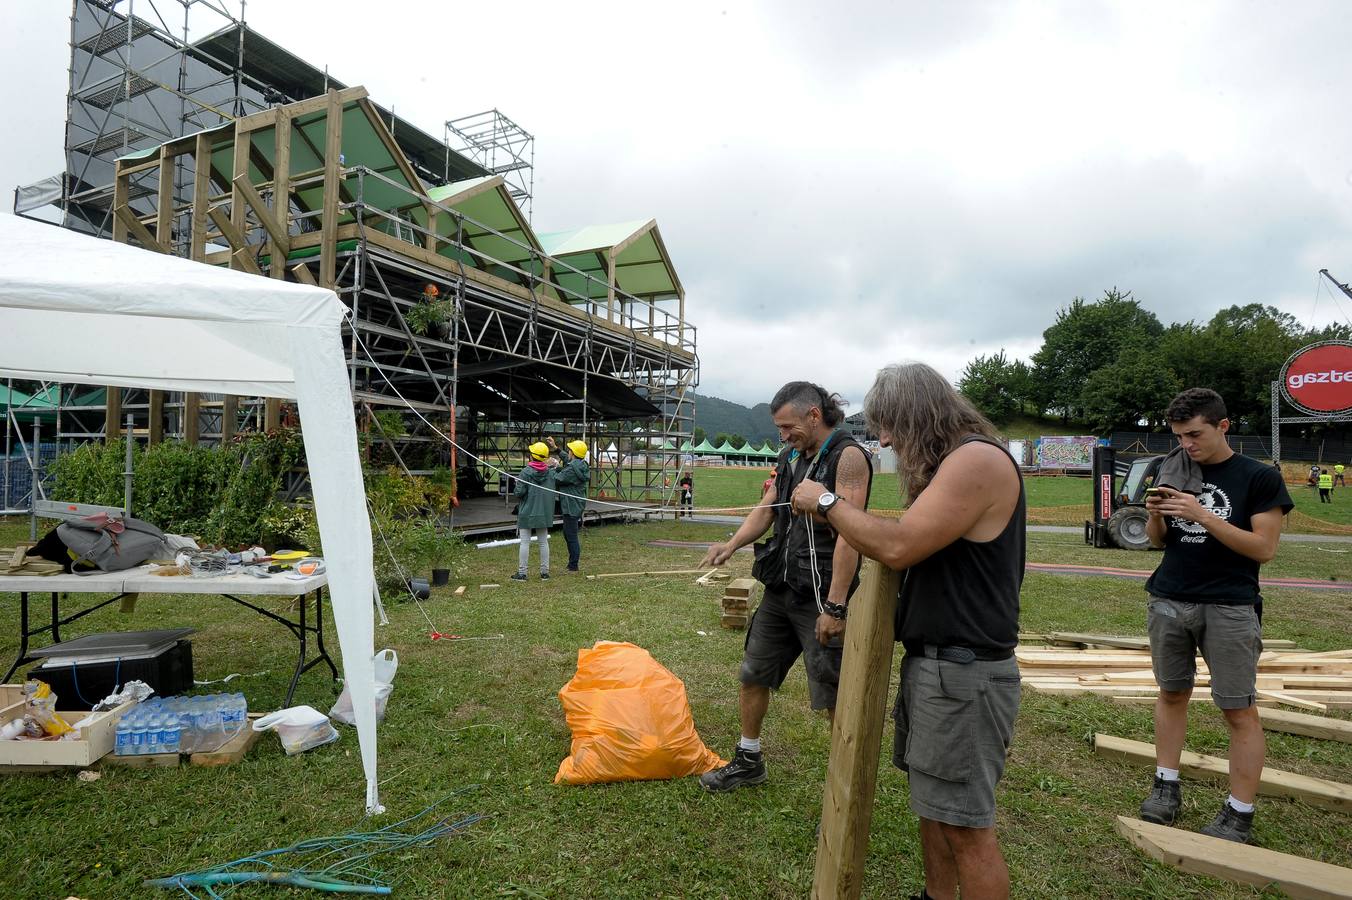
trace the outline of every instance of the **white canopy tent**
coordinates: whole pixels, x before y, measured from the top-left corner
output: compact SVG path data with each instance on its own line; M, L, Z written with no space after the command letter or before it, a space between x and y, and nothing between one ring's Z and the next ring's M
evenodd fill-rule
M341 646L345 681L351 691L365 777L367 812L378 812L376 726L372 684L374 582L371 541L347 369L339 331L347 310L332 291L228 270L91 237L10 215L0 215L0 377L293 399L298 403L311 482L329 576L329 599Z

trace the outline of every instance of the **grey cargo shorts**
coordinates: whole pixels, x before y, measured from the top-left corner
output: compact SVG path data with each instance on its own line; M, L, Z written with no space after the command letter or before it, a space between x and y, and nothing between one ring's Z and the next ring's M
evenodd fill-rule
M900 688L893 714L896 726L893 763L908 774L911 808L918 816L951 825L975 828L993 828L995 820L995 787L1002 776L1020 702L1021 688L1017 661L1013 658L997 661L978 661L962 664L909 653L903 658Z
M1151 596L1148 607L1147 623L1154 677L1162 690L1178 692L1193 688L1196 671L1195 657L1199 650L1208 667L1213 702L1221 709L1246 709L1256 701L1256 669L1262 648L1261 627L1255 607L1250 604L1191 603Z
M835 709L843 648L843 637L836 637L825 647L815 637L815 628L819 613L813 600L788 591L780 592L767 589L749 624L740 674L740 683L778 690L797 658L802 655L807 676L811 705L814 710Z

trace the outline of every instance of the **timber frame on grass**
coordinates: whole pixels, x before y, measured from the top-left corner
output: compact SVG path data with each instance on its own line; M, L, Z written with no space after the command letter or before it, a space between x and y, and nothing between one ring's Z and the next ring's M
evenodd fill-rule
M361 87L352 87L242 117L117 159L112 204L112 239L266 277L314 283L334 289L352 311L346 335L353 395L371 442L388 446L401 467L417 472L443 447L441 464L458 464L448 445L410 412L398 430L381 427L374 410L409 406L480 458L486 483L497 480L489 466L514 472L524 462L524 446L544 434L583 439L599 451L592 488L615 497L665 503L677 478L680 445L693 431L692 389L697 383L696 329L685 320L684 293L654 221L623 226L616 237L574 243L550 255L496 174L427 188ZM202 398L108 389L105 404L60 403L68 437L120 436L122 417L130 412L152 441L176 433L188 439L226 438L242 428L274 428L283 420L280 404L241 398ZM428 326L426 308L411 326L409 313L424 303L437 312Z

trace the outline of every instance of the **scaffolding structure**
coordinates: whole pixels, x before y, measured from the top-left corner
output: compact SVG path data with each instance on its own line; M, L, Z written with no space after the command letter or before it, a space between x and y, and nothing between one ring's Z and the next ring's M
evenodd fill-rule
M475 160L490 173L504 176L511 197L524 211L528 221L532 219L534 155L534 136L495 108L445 121L445 136L447 151L447 179L449 180L449 161L452 153Z
M349 87L252 30L220 0L73 0L65 171L57 204L68 227L211 264L331 287L353 311L346 336L353 393L370 446L385 446L408 472L464 463L424 420L478 456L477 476L491 487L495 468L516 472L527 444L545 434L584 439L597 450L593 490L611 497L664 502L680 465L676 449L693 431L692 389L699 383L695 328L685 320L684 293L653 222L628 245L602 248L599 266L545 250L529 222L533 137L495 109L479 126L468 117L448 122L445 138L432 138L373 103L361 87ZM250 398L63 386L56 388L55 435L64 442L120 437L129 413L137 439L228 440L235 432L276 428L293 414L280 403ZM451 149L452 123L479 143L467 157ZM383 429L378 411L408 409L399 428Z

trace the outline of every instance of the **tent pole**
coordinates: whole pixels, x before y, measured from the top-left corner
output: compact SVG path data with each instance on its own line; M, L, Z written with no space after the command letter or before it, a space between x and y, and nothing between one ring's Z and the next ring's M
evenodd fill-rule
M134 422L132 413L128 413L125 418L125 457L124 480L124 515L129 519L132 515L133 479L133 430Z
M33 423L33 444L31 456L29 462L31 475L30 480L30 540L36 542L37 538L37 505L39 482L39 476L38 465L40 461L40 417L35 413Z
M4 494L0 498L0 509L8 509L12 492L11 464L12 438L11 417L13 382L12 378L7 380L6 408L5 412L4 485Z

